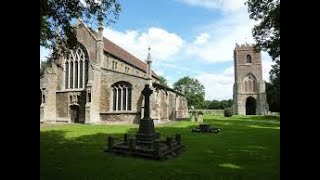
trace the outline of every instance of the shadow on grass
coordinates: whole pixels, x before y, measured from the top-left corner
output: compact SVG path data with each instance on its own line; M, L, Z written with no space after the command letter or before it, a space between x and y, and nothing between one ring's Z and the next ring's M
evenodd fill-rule
M208 134L192 133L191 130L198 126L196 124L190 125L185 125L185 127L170 127L166 126L156 127L156 131L161 133L161 138L179 133L182 135L182 142L186 147L186 151L178 157L163 161L146 160L139 158L125 157L103 152L105 151L107 143L107 137L110 135L122 140L123 133L127 133L133 137L138 128L129 128L117 133L109 133L113 126L104 126L105 130L100 127L100 132L95 131L95 126L82 125L72 126L58 130L58 127L53 130L47 129L44 131L40 131L40 179L120 179L241 179L245 180L256 179L280 179L280 175L279 168L280 164L279 155L279 131L275 131L271 129L263 129L249 128L238 122L233 126L220 124L222 131L217 134ZM85 131L89 134L80 134L76 136L69 136L76 131ZM274 138L274 142L269 140Z

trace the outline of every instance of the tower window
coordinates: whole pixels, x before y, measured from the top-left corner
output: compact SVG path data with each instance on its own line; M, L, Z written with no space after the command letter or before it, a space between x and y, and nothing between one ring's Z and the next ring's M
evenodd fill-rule
M252 63L252 57L249 55L247 55L246 58L246 62L248 63Z

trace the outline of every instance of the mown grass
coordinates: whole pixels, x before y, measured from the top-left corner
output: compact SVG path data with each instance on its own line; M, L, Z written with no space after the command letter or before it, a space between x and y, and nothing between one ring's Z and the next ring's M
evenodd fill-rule
M182 134L182 141L186 148L185 152L177 157L163 161L147 160L138 158L118 156L104 152L107 144L106 140L109 134L121 139L124 133L128 133L133 136L137 130L138 125L84 125L80 124L64 125L60 125L40 128L40 179L45 180L98 179L163 179L197 179L230 179L253 180L263 179L268 180L275 180L280 179L280 121L279 117L253 116L235 116L227 118L218 116L204 115L204 122L211 124L212 127L221 127L221 132L217 134L208 134L192 133L191 130L199 125L197 122L184 121L174 122L169 124L156 126L156 131L161 133L161 137L172 136L176 133Z

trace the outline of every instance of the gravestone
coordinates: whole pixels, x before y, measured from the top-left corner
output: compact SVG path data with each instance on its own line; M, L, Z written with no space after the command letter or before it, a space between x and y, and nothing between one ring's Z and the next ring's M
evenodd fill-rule
M202 123L203 121L203 115L202 114L198 114L197 119L198 122Z
M195 122L195 115L193 114L191 114L191 121L194 122Z
M197 132L212 133L218 133L220 132L220 128L210 127L210 125L208 124L200 124L199 127L192 129L192 132Z

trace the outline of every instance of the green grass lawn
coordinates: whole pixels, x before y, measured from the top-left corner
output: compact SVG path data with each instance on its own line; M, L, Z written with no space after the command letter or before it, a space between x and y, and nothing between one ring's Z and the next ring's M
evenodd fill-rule
M204 122L211 124L212 127L221 127L221 132L217 134L206 134L192 133L191 130L199 125L197 122L192 123L187 121L174 122L166 125L161 125L156 127L156 131L161 133L161 137L172 136L176 133L181 133L182 137L182 143L186 146L186 150L178 157L163 161L145 160L140 158L126 157L105 153L107 142L107 137L111 135L121 138L125 132L134 135L137 130L138 125L78 125L74 124L68 125L58 125L40 128L40 179L44 180L101 179L108 180L119 179L126 179L139 180L146 179L151 180L156 179L167 180L181 179L185 180L190 179L200 180L204 179L213 180L232 179L243 180L275 180L280 179L280 121L279 117L252 116L235 116L228 118L218 116L204 115Z

